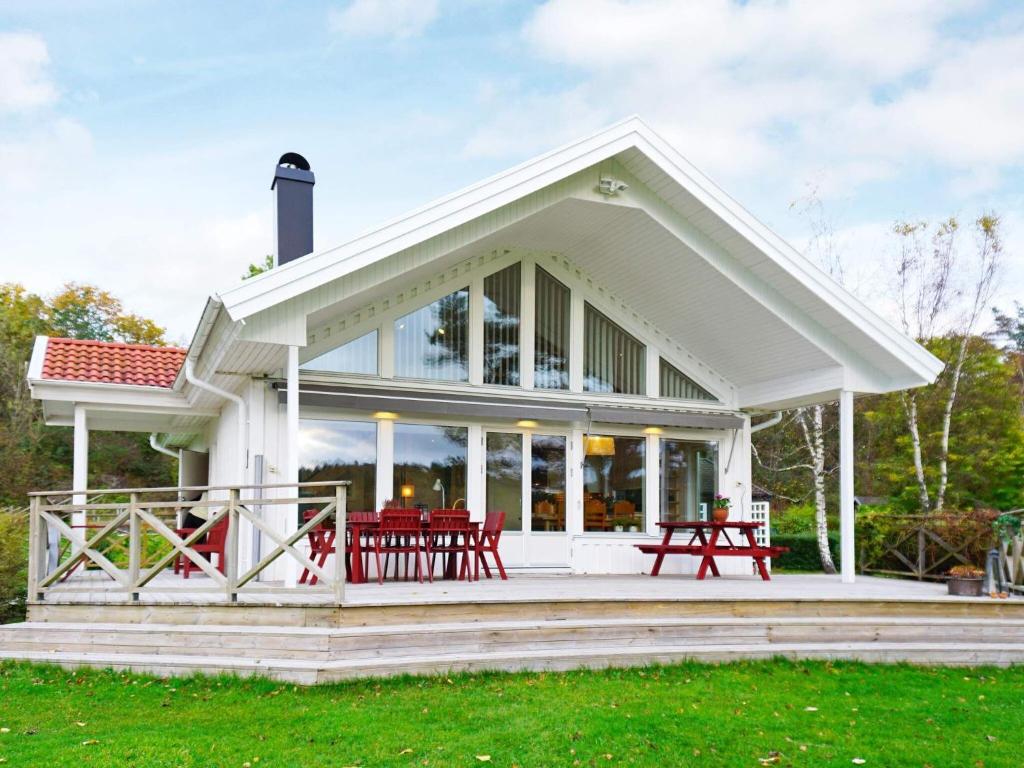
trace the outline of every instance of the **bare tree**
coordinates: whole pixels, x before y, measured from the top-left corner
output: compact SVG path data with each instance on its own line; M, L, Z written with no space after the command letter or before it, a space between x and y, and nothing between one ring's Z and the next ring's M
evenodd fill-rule
M907 427L911 440L920 509L924 512L943 509L948 485L949 436L960 380L970 349L970 340L997 287L1001 263L1002 246L999 234L999 217L987 213L974 222L975 246L972 259L961 257L959 247L960 225L955 216L940 222L929 235L930 225L926 222L898 222L892 227L898 243L894 288L900 319L904 332L922 342L946 332L959 340L955 357L946 362L951 382L944 405L938 457L938 484L934 497L930 493L925 469L924 452L916 390L905 390L901 395Z

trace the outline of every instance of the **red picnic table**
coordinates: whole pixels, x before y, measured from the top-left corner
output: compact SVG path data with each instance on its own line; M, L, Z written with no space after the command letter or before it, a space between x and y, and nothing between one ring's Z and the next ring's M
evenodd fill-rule
M752 557L763 580L767 581L771 579L763 559L788 552L787 547L770 547L758 545L753 532L764 524L757 522L731 522L696 521L692 522L659 522L658 524L665 532L661 544L639 544L635 546L646 554L655 554L656 558L650 576L657 576L665 557L671 554L700 555L702 559L696 577L703 581L709 568L714 576L721 576L714 559L719 556L737 556ZM677 530L692 531L691 537L686 545L670 543ZM730 528L744 534L746 540L735 543L729 535Z

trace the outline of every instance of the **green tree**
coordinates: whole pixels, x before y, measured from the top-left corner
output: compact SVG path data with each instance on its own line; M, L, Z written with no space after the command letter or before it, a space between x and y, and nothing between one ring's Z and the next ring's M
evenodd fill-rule
M274 268L275 264L275 260L273 254L266 254L262 262L249 263L246 274L242 275L242 281L264 273Z
M68 284L50 298L41 297L16 284L0 284L0 468L0 505L23 506L26 492L35 488L70 487L72 457L71 434L69 429L44 425L39 402L31 399L26 379L29 360L37 334L136 343L163 344L165 331L150 320L125 311L119 299L93 286ZM149 449L146 434L95 432L90 439L90 471L92 483L119 486L167 485L172 478L172 460Z

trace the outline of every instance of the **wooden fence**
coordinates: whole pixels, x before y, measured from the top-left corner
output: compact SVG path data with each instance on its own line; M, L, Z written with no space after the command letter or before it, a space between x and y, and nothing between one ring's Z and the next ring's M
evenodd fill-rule
M335 557L330 574L323 563L310 560L302 545L311 531L325 523L339 531L345 531L347 481L268 485L198 486L183 488L140 488L30 493L28 593L30 600L44 600L50 593L87 592L126 594L135 602L145 593L184 593L201 600L203 595L236 602L240 594L282 592L283 579L265 580L269 567L283 557L316 577L318 585L301 587L312 592L331 592L338 603L342 602L346 575L343 557ZM223 561L215 566L206 554L191 548L205 541L212 528L227 521ZM187 560L206 577L201 583L172 579L175 563ZM190 512L206 519L194 529L183 530L181 520ZM310 518L298 526L299 505L317 510ZM239 536L243 526L254 534L248 543ZM79 504L68 498L86 498Z
M919 515L898 515L887 513L869 513L858 520L857 540L860 572L911 577L920 580L943 580L950 568L956 565L969 565L985 568L989 551L995 547L1000 553L1000 566L1004 582L1017 591L1024 591L1024 564L1021 553L1024 542L1020 536L1009 542L998 542L991 523L999 513L992 511ZM1017 510L1010 514L1024 515L1024 510Z

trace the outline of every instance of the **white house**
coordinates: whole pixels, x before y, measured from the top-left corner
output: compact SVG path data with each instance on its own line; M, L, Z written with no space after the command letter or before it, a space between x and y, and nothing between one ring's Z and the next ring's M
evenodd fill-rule
M637 573L651 565L632 545L656 534L659 519L699 519L716 492L733 498L734 516L751 519L751 421L792 406L839 400L841 419L841 512L844 580L853 581L853 397L929 384L942 364L790 247L634 117L422 207L339 246L312 250L312 173L303 157L288 153L276 167L277 262L273 270L211 295L187 352L39 338L28 374L34 397L42 400L47 422L75 428L75 492L87 487L88 432L99 429L153 432L153 448L180 456L180 485L285 484L308 478L349 479L348 510L379 509L386 500L430 508L463 504L478 518L491 508L507 512L503 550L506 566L592 573ZM275 513L271 522L283 531L296 530L296 514ZM750 562L734 559L733 567L749 574Z

